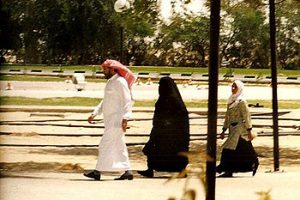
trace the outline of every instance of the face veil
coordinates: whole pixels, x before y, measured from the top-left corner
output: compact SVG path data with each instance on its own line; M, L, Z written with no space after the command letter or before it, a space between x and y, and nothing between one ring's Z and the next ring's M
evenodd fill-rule
M162 77L159 82L159 96L158 100L156 104L157 107L163 107L163 109L166 105L167 107L169 106L165 104L175 104L177 108L175 108L179 111L187 112L186 107L183 101L180 93L176 84L172 78L168 77Z
M150 139L145 146L144 150L146 151L148 167L149 168L159 171L171 171L169 172L182 171L188 163L188 158L179 155L179 152L187 152L189 149L189 118L188 113L177 86L173 79L169 77L162 77L159 82L159 97L155 105L155 108L153 120L153 126L150 135Z

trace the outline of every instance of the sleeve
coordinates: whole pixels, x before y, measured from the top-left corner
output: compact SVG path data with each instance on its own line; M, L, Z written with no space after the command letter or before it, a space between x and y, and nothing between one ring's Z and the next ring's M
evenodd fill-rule
M92 114L96 116L97 115L103 114L102 113L102 104L103 100L101 100L101 101L98 105L94 110Z
M240 104L241 113L243 122L247 130L252 129L251 116L250 112L247 106L247 103L245 101L241 101Z
M155 145L154 134L154 129L152 128L150 135L150 137L148 141L145 145L143 149L142 148L142 152L145 154L143 155L150 155L151 153L152 151L153 153L153 149Z
M224 130L228 129L229 125L228 112L228 108L227 106L227 110L225 114L225 118L223 126L223 130Z
M118 90L120 95L121 101L121 106L120 104L122 111L123 109L123 119L127 119L127 120L131 118L132 112L132 102L131 93L128 87L126 80L124 78L123 80L121 79Z
M181 142L182 143L178 145L180 146L180 151L188 151L189 149L190 134L189 123L189 115L187 114L183 120L184 121L183 124L183 134L184 132L183 137Z

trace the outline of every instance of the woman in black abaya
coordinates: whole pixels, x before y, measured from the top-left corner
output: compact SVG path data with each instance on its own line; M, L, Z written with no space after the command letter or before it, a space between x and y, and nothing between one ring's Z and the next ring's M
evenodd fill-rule
M159 97L155 105L155 108L153 122L153 127L150 134L150 138L143 149L143 153L147 156L147 163L148 169L144 171L138 171L138 173L146 177L153 177L153 171L178 172L182 171L188 165L188 158L178 154L181 152L187 152L189 149L189 119L188 112L175 82L171 77L162 77L159 82Z

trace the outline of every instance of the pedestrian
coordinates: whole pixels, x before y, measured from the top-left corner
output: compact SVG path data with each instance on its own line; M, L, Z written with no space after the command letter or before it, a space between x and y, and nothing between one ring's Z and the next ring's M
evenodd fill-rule
M126 180L124 179L133 180L133 175L130 169L130 165L129 161L128 152L125 142L125 135L128 119L131 117L132 105L131 87L136 78L131 71L119 62L114 60L107 60L101 65L106 79L108 79L104 92L104 98L94 110L92 114L88 117L88 122L91 123L97 115L103 114L104 126L105 126L103 136L99 144L98 151L98 158L95 170L88 173L84 173L84 176L98 180L101 178L101 172L110 171L126 171L119 177L114 180Z
M189 149L189 119L188 112L175 82L171 77L162 77L159 82L159 98L155 104L155 108L153 120L153 126L151 131L149 141L144 145L143 152L147 157L147 165L148 169L143 171L138 171L140 175L150 178L154 176L154 170L168 172L180 172L188 165L188 159L186 156L180 155L180 152L187 152Z
M223 143L222 148L221 159L220 163L217 167L216 171L221 174L223 171L224 173L218 177L232 177L234 172L247 172L252 171L252 175L255 176L259 163L257 155L254 149L251 142L255 136L254 135L251 130L252 130L251 116L244 95L244 83L238 80L235 80L232 85L231 90L232 93L228 100L227 109L225 116L225 120L220 138L224 139L226 130L229 129L228 139Z

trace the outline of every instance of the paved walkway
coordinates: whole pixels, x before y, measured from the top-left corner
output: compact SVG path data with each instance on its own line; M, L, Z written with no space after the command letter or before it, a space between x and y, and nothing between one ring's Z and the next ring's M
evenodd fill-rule
M83 91L77 91L74 84L62 82L20 82L12 81L10 82L13 87L13 90L5 90L7 83L6 81L0 81L1 96L18 96L38 98L63 97L80 97L103 98L103 90L105 86L105 83L87 83ZM178 84L178 87L184 100L188 101L200 99L208 99L208 85L186 85ZM156 84L146 85L148 84L136 85L133 86L133 95L136 100L148 100L157 99L158 95L158 85ZM272 88L269 86L256 86L246 85L245 95L246 99L251 99L272 100ZM300 99L300 87L297 85L278 85L278 99L283 100L295 100ZM227 99L231 93L229 84L227 85L220 85L218 88L218 99Z
M205 194L202 186L197 178L191 175L191 179L175 179L168 182L167 176L150 179L138 177L131 181L113 181L113 177L109 175L105 175L102 181L90 181L83 177L82 174L72 173L31 173L9 177L0 178L1 183L0 187L1 191L0 198L2 200L6 199L13 200L70 200L93 200L97 199L110 200L166 200L172 196L177 200L182 199L183 190L187 182L187 189L195 189L198 200L205 199ZM262 172L253 177L249 174L238 174L233 178L216 178L216 200L256 200L260 199L258 193L270 191L271 200L299 200L300 192L299 188L300 184L300 171L298 172L288 172L266 173Z

